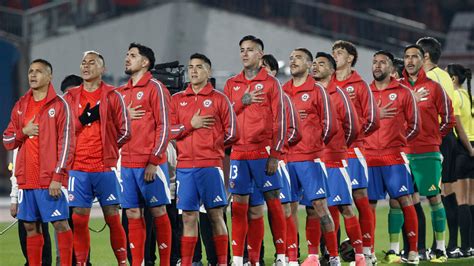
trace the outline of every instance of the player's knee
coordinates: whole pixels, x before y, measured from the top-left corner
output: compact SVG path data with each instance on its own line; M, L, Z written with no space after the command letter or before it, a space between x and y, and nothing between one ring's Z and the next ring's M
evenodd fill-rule
M134 219L138 219L142 217L142 211L138 208L128 208L130 209L126 209L126 214L128 218Z
M73 211L75 214L84 215L90 215L90 213L91 209L89 208L85 208L75 207L74 206Z
M198 220L199 213L195 211L184 211L182 215L183 223L186 226L193 226L197 224Z
M280 195L280 190L278 189L274 190L264 192L264 196L265 200L278 199L279 199Z
M440 194L436 194L438 195L428 196L427 197L430 203L430 205L435 205L440 203L441 201L441 196Z
M369 196L368 195L367 190L366 188L362 188L360 189L356 189L352 191L353 198L356 199L357 199L365 197Z
M249 195L245 195L233 194L233 196L232 197L234 202L248 204L249 200Z
M104 206L102 207L104 215L105 216L113 216L119 214L119 206L117 205L107 205L109 206Z
M259 205L257 206L253 206L249 208L249 210L248 215L249 219L258 219L262 217L263 215L264 210L264 206L263 205Z
M28 235L35 234L40 234L41 232L41 226L34 222L24 222L23 224L26 231Z
M60 221L56 221L52 223L53 225L53 226L57 232L64 232L70 230L69 224L68 224L67 220L62 220Z
M157 206L150 208L150 211L153 217L159 217L163 215L167 214L166 205L159 205L161 206Z
M400 208L400 205L398 201L394 199L390 199L389 202L389 204L391 208Z
M345 218L350 218L356 215L354 213L351 205L342 205L344 206L339 206L339 209L341 213L344 217Z
M292 209L290 205L290 203L284 203L286 204L282 204L283 209L285 217L288 217L292 215Z
M402 207L406 207L412 205L413 205L413 203L412 199L410 195L405 195L403 196L402 196L397 199L399 203Z
M308 217L311 218L318 218L318 216L316 210L312 207L306 206L306 212Z

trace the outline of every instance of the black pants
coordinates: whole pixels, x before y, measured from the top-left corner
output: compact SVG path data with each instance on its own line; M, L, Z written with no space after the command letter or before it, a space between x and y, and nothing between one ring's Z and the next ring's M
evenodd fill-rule
M44 240L44 244L42 252L42 265L45 266L51 266L52 264L52 258L51 241L49 232L48 223L42 223L42 232ZM27 235L26 230L24 226L24 222L21 220L19 220L18 225L18 230L21 248L23 254L26 260L25 266L30 265L28 264L27 249L27 245L26 243L27 239Z

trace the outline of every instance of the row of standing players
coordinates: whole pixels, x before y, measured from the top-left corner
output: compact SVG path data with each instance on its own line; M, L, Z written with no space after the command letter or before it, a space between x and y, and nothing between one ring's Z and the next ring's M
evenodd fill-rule
M227 264L228 235L223 216L223 208L228 203L222 170L225 147L232 146L229 174L229 189L232 194L232 240L233 264L242 265L246 240L250 263L258 264L263 232L263 202L267 203L276 251L276 265L298 264L298 253L296 212L299 203L307 206L307 236L310 254L303 264L312 265L318 263L318 244L322 231L332 266L339 264L336 235L339 225L339 212L343 214L347 233L354 248L356 265L375 264L374 249L375 204L388 194L402 210L409 249L407 262L418 264L418 221L412 198L414 180L421 195L429 197L435 219L443 221L435 228L437 244L434 259L442 261L446 258L444 245L444 210L440 200L441 157L438 151L442 136L448 135L455 123L450 97L440 85L428 79L423 69L423 59L430 55L423 50L423 39L405 49L403 79L392 78L394 57L384 50L375 53L372 68L374 81L368 86L352 68L357 60L357 51L351 43L340 40L333 45L333 55L318 53L315 59L306 48L296 48L290 55L291 80L281 88L277 80L266 69L263 41L253 36L246 36L238 43L244 71L228 80L222 94L207 82L211 74L211 62L205 55L192 54L188 65L189 87L171 97L163 85L147 72L155 61L152 49L139 44L130 44L125 61L125 72L131 76L129 83L117 89L101 82L105 61L99 53L92 51L85 52L81 66L83 84L69 90L63 97L57 96L51 85L52 66L46 60L36 60L30 65L29 80L31 89L14 107L11 121L2 138L7 149L19 148L15 174L20 188L18 218L26 222L28 259L33 265L41 258L42 238L38 221L52 222L57 231L61 264L70 265L72 246L78 264L87 261L90 242L88 224L92 199L98 198L111 231L111 244L119 264L126 264L126 237L118 213L119 204L126 209L130 247L134 265L140 265L144 255L145 229L142 206L148 206L155 225L161 265L169 264L171 245L171 227L165 206L170 203L169 179L165 153L169 139L175 140L178 154L176 175L177 207L183 211L183 229L181 241L181 264L190 266L197 237L197 222L200 205L204 205L210 220L219 265ZM60 185L68 185L69 206L73 207L74 237L66 221L68 206ZM116 167L121 147L121 182L111 169ZM353 201L359 211L359 220L351 209ZM469 143L468 156L474 153ZM312 63L314 79L310 74ZM50 152L52 146L59 152Z

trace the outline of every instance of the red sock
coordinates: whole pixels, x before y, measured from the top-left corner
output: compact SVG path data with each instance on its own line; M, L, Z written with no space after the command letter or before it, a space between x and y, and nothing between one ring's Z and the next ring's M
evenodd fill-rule
M335 257L338 256L338 252L337 237L336 231L329 231L331 232L327 232L323 233L326 242L326 246L331 257Z
M247 235L247 243L249 259L252 265L259 262L260 253L261 247L262 242L264 238L264 221L263 217L259 217L261 218L253 219L249 220L249 232L253 232L252 233Z
M228 235L226 234L224 235L218 235L213 237L214 242L218 265L226 265L228 264L227 260L228 252Z
M146 234L146 230L144 218L133 219L129 218L128 221L128 231L130 246L132 257L132 266L141 266L144 259L144 250Z
M154 225L155 223L157 237L156 237L159 250L160 258L160 266L170 266L171 249L171 245L172 241L171 236L171 226L169 218L166 212L164 215L154 218Z
M287 255L289 259L290 262L294 262L297 261L298 257L298 250L297 235L297 231L295 222L292 215L290 215L290 216L286 218L287 234L286 240L287 246Z
M73 241L73 234L71 230L67 230L69 231L62 232L58 232L57 234L58 244L59 254L61 259L60 261L60 265L63 266L68 266L72 265L72 261Z
M108 225L110 229L110 242L114 253L118 263L118 265L126 265L127 257L127 249L126 244L127 244L125 231L121 223L120 214L105 216L105 220Z
M193 237L183 236L181 239L181 265L184 266L188 266L192 265L192 262L194 253L194 249L197 242L198 237Z
M354 217L346 218L344 220L346 232L349 238L354 249L356 254L363 254L362 237L361 231L360 227L359 222L356 216L352 216Z
M232 246L233 256L243 257L244 251L245 239L247 234L248 226L248 211L249 205L244 203L232 202Z
M90 249L90 235L88 226L89 220L89 215L84 215L73 213L72 217L74 228L73 241L74 253L78 264L82 263L82 264L86 263L88 257L88 253Z
M320 223L319 219L307 217L306 220L306 237L308 245L308 254L311 255L318 255L319 253L319 249L321 234L321 230Z
M406 232L409 244L409 250L412 251L418 251L417 243L418 241L418 221L416 213L416 211L413 205L409 205L411 206L402 207L402 209L404 216L404 225L405 223Z
M375 218L370 205L367 196L362 198L354 199L354 201L359 213L360 229L363 237L362 239L363 243L363 247L372 247L373 243L375 224Z
M372 214L373 220L373 229L372 233L373 232L371 240L371 250L373 254L375 251L375 236L376 220L376 212L375 208L370 208Z
M38 235L28 236L27 239L27 247L28 261L30 266L40 266L42 262L42 251L44 243L43 235L41 234L36 234Z
M275 246L276 254L286 254L286 224L285 217L281 203L279 199L270 199L266 201L268 209L269 215L271 217L270 226L272 233Z
M335 228L334 230L336 233L339 229L340 225L340 214L339 210L337 206L329 206L328 208L331 214L332 220L333 218Z

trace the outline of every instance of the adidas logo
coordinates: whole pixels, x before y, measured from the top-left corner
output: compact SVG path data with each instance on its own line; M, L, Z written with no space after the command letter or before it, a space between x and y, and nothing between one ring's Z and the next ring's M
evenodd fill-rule
M434 184L429 188L428 192L429 191L433 191L437 190L437 189Z
M367 233L363 235L363 238L371 239L371 237L369 233Z
M417 235L412 231L411 231L406 235L409 237L414 237Z
M151 203L155 203L159 201L157 199L154 195L150 200L149 202Z
M286 198L283 193L280 193L279 199L280 198L281 199L285 199Z
M272 185L273 184L269 181L266 181L263 187L271 187Z
M216 197L213 201L213 203L222 202L223 201L221 197L219 195L217 196Z
M51 217L56 217L61 215L61 213L56 209L51 215Z
M130 247L131 249L135 248L134 244L132 243L130 243Z
M296 249L297 247L298 246L294 243L290 245L286 248L291 249Z
M339 195L337 195L334 199L334 200L332 201L337 202L341 201L341 199Z
M310 242L312 241L307 240L307 244L310 245L314 245Z
M234 239L232 242L233 247L234 245L238 245L237 244Z
M252 250L252 247L249 245L247 245L247 249L250 250Z
M168 248L168 246L164 243L162 243L159 245L159 249L162 250Z
M280 238L276 240L275 243L278 244L282 244L285 242Z
M116 200L116 197L112 194L110 194L108 198L107 197L106 201L111 201Z
M362 244L362 241L359 239L355 241L351 244L353 245Z
M400 192L406 192L409 190L404 186L402 186L399 191Z
M357 180L355 179L353 179L351 183L353 185L358 185L359 184Z
M316 194L318 195L325 194L325 192L321 187L317 192Z

